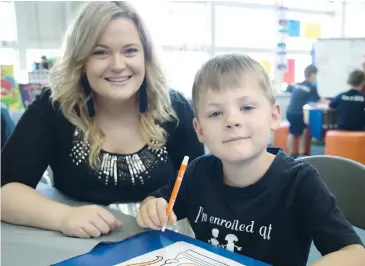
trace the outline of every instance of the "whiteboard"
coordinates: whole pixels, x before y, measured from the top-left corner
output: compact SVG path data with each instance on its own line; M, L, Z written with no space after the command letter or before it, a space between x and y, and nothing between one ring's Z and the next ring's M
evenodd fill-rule
M361 69L363 60L365 59L365 38L347 38L343 39L337 38L339 39L318 39L314 44L314 50L315 64L318 68L317 80L319 96L324 97L333 97L349 88L347 82L348 74L355 69Z

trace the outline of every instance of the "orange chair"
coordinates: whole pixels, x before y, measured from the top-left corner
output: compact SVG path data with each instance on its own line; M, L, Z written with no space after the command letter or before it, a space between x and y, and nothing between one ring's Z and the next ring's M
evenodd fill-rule
M349 131L335 130L327 131L325 138L325 155L331 155L338 156L346 158L365 164L365 131Z
M287 153L288 151L287 143L287 139L289 134L289 125L290 125L288 121L285 121L281 122L280 126L274 133L274 137L273 146L280 147L283 151ZM309 133L310 131L308 126L308 132L306 142L306 151L305 149L306 154L310 155L310 140L311 138ZM295 137L294 143L293 154L298 154L298 153L299 141L298 143L299 138Z

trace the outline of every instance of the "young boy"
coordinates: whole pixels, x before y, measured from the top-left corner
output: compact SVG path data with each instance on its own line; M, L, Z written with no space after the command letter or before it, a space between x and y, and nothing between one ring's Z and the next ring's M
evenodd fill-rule
M361 93L361 89L365 84L365 73L361 70L353 70L349 75L347 82L352 88L346 92L342 93L338 95L330 102L329 107L337 110L338 116L337 121L338 129L343 130L349 130L360 131L365 130L365 95Z
M336 205L335 199L323 182L317 171L305 162L295 161L280 151L275 155L266 151L270 132L280 125L280 112L275 100L268 75L262 66L256 61L244 55L233 54L214 57L204 64L196 75L193 87L193 100L196 118L193 123L200 141L206 144L211 154L196 159L188 165L174 208L174 212L169 218L170 223L187 217L198 239L270 264L283 266L306 265L312 239L324 256L316 265L365 265L365 250L350 224ZM163 188L144 200L137 215L137 222L141 227L159 230L167 224L166 208L175 180L171 184Z
M304 121L303 106L309 102L310 99L316 102L320 100L315 83L318 70L314 65L310 65L305 68L304 72L305 80L302 82L295 85L292 92L291 97L290 103L287 110L287 119L290 123L289 132L287 143L288 147L288 154L296 156L301 156L305 155L306 140L308 132L306 125ZM298 154L294 155L293 152L294 140L295 136L299 137Z

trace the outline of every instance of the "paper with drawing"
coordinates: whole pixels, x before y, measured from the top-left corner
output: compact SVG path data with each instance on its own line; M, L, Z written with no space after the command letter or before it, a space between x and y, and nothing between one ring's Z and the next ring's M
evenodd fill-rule
M241 266L244 265L226 258L203 249L197 246L181 241L155 251L150 252L117 265L115 266L184 266Z

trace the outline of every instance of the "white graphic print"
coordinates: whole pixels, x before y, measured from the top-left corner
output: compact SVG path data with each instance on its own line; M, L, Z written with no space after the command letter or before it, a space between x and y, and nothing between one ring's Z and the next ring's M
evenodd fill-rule
M212 244L214 246L219 247L220 245L219 246L219 241L217 239L219 235L219 230L215 228L212 229L212 236L214 237L209 240L208 239L208 243Z
M242 250L242 247L239 247L235 245L235 241L236 243L238 240L237 236L236 236L233 234L228 234L225 238L225 239L227 242L227 244L226 245L222 245L222 247L223 247L230 251L234 252L235 250L236 247L238 252Z

